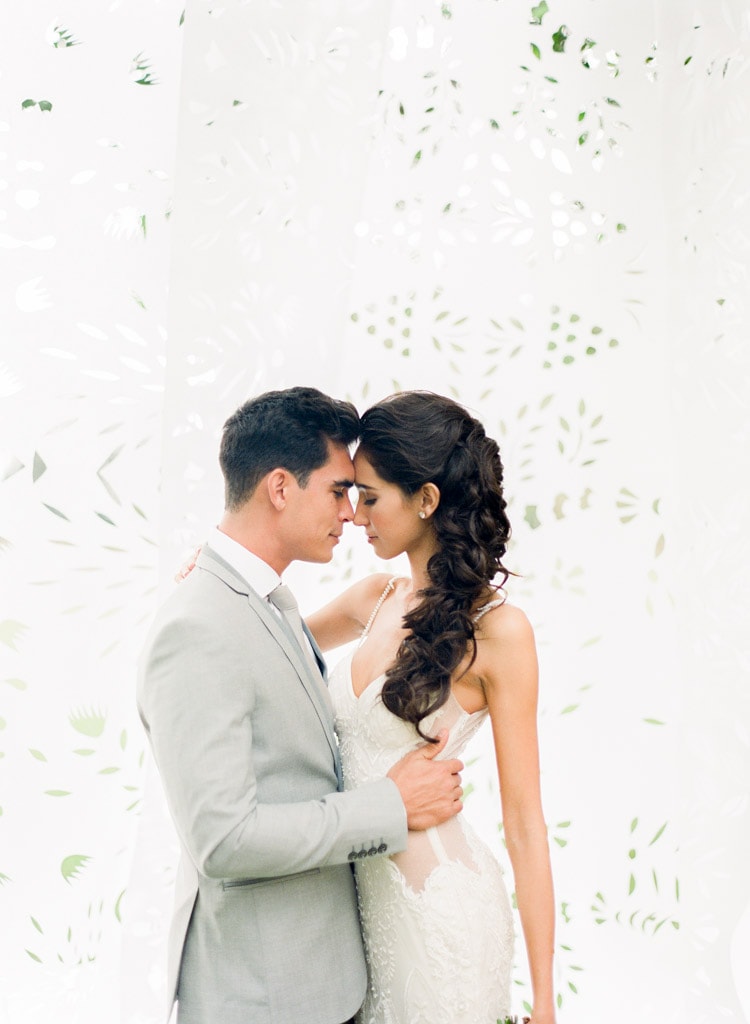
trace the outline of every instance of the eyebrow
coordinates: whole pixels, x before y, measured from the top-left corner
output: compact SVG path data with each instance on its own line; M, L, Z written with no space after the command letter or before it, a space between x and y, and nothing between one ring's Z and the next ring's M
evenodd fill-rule
M352 479L344 479L342 480L336 480L332 482L331 486L334 488L344 488L348 489L356 485Z
M378 489L372 485L355 481L354 486L361 490L368 490L377 491Z

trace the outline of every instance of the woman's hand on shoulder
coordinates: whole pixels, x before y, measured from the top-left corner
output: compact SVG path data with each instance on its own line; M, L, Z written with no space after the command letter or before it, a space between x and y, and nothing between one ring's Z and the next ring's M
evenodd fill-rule
M194 569L202 549L202 545L198 545L192 554L181 566L174 577L175 582L181 582L189 576L193 569Z
M318 645L322 651L327 651L357 639L361 634L376 603L392 577L385 573L377 573L366 577L351 586L323 607L306 617L306 624L313 634Z

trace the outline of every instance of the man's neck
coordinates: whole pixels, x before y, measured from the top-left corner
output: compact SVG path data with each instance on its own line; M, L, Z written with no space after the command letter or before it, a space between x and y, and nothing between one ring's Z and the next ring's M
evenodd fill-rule
M271 524L262 524L245 509L238 512L226 511L217 526L218 530L245 548L272 568L280 577L289 564L289 559L284 557L279 550Z

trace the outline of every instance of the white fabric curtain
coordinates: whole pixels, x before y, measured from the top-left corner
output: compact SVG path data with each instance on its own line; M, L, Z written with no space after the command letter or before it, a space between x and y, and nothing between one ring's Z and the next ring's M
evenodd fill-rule
M557 982L561 1022L750 1020L748 589L748 349L750 17L746 0L637 0L626 6L576 0L257 3L149 0L64 12L45 1L4 8L3 212L0 221L5 287L0 389L2 396L0 678L0 1022L158 1022L174 842L134 709L135 662L147 623L181 562L221 512L216 452L222 420L247 396L274 387L308 383L365 406L396 388L426 387L454 396L475 411L502 445L514 531L509 592L536 626L540 654L543 781L558 900ZM305 610L377 566L352 526L331 567L297 566L288 576ZM505 863L489 735L471 753L466 811ZM529 999L525 957L518 943L516 1011Z

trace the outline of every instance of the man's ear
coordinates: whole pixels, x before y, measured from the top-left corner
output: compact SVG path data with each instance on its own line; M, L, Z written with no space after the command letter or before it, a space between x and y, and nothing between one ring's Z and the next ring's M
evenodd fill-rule
M290 481L290 474L284 468L277 468L268 473L265 479L265 484L269 499L274 508L278 511L282 511L286 507L287 501L287 491Z

